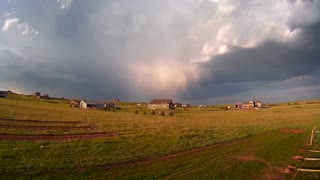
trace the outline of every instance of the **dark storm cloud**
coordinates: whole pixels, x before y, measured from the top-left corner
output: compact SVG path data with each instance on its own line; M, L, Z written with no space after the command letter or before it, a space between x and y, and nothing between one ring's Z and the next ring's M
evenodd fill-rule
M293 44L281 43L273 41L266 42L255 48L235 48L231 53L217 57L213 60L202 64L203 68L210 72L208 78L202 80L190 88L188 92L184 96L193 99L200 99L204 102L215 102L215 98L231 96L237 95L234 98L230 97L225 100L231 103L238 100L244 100L247 98L262 98L267 101L276 101L279 96L286 97L288 92L291 88L302 88L301 91L307 90L315 85L320 83L320 72L319 68L320 64L320 36L318 32L320 31L320 24L305 27L303 35L305 40ZM309 92L305 92L310 94L309 98L317 98L320 93L316 93L319 87ZM277 96L264 98L264 95L279 90L281 90ZM302 92L294 92L299 96ZM284 100L281 97L278 101ZM301 77L296 79L292 77ZM309 78L304 79L305 76Z
M56 96L75 97L91 99L105 99L118 98L131 101L147 101L153 98L165 97L183 101L212 103L219 102L231 102L256 98L271 101L292 98L284 93L291 91L298 98L317 98L319 70L319 33L320 3L313 1L293 1L231 0L209 1L192 0L176 1L171 0L155 1L138 0L133 2L129 0L93 1L73 1L69 0L49 1L13 1L9 3L1 2L0 13L0 56L2 65L0 67L0 87L26 93L40 91Z

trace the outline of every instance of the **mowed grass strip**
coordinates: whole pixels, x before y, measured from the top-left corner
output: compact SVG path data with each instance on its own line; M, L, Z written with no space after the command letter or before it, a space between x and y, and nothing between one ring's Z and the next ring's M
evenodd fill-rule
M299 144L305 144L308 133L293 134L295 133L285 134L283 131L275 130L272 131L240 139L227 142L173 154L140 160L133 162L101 166L76 170L65 171L65 169L39 172L34 174L24 174L23 177L33 178L38 177L40 172L41 178L64 178L87 179L98 179L102 178L113 179L271 179L282 179L291 177L282 173L281 169L285 168L291 160L292 156L299 152L300 147L292 142ZM271 159L264 159L267 157L265 152L273 152L272 156L278 157ZM4 174L4 177L18 177L23 175L16 175Z

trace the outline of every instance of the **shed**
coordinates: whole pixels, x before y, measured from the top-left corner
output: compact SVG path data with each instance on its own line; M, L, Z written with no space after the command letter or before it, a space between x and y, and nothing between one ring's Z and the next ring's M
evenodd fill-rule
M79 106L79 108L86 109L87 109L87 103L84 101L80 101Z

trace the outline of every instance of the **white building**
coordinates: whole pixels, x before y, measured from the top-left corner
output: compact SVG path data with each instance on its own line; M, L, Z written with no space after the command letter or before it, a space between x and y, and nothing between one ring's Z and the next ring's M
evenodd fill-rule
M79 108L86 109L87 109L87 103L84 101L80 101L79 106Z

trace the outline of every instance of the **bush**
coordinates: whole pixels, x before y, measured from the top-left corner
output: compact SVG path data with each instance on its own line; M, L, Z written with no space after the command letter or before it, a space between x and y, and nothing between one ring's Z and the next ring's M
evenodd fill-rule
M147 115L147 112L145 111L142 113L145 115Z
M153 110L151 114L154 115L157 113Z
M169 116L174 116L174 113L173 112L169 112Z
M135 114L139 114L138 110L135 110Z
M165 116L165 112L163 111L161 111L160 114L161 116Z

